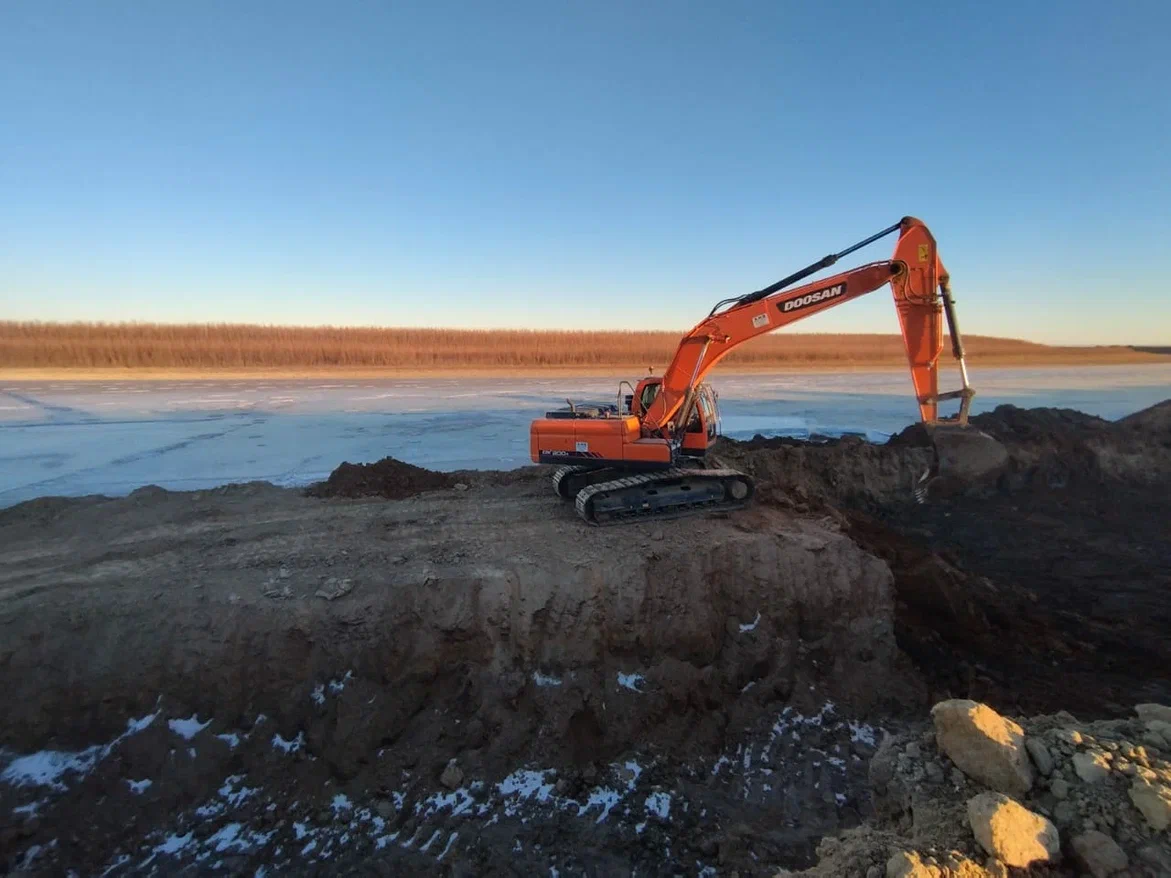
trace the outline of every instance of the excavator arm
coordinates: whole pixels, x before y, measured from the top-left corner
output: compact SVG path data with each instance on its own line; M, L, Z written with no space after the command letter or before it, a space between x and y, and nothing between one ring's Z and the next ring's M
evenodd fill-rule
M670 365L663 374L660 391L643 416L643 435L669 438L690 415L697 387L712 368L736 347L756 337L867 294L889 283L896 307L921 418L927 425L938 422L938 404L941 399L962 398L959 420L965 422L972 392L968 384L962 345L952 303L948 275L938 255L936 243L926 226L915 218L905 217L897 224L837 254L833 254L762 290L719 303L709 315L684 336ZM843 256L896 231L900 232L891 260L870 263L793 289L788 286L834 264ZM963 390L939 395L937 363L942 349L942 318L946 313L954 355L959 359Z

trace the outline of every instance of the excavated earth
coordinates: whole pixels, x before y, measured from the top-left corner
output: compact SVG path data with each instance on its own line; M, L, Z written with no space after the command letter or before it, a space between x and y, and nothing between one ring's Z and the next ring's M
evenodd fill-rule
M1124 717L1135 702L1171 702L1170 629L1171 401L1115 424L1066 411L999 409L975 420L1009 452L1006 464L974 485L939 483L922 505L910 493L933 453L914 429L881 447L856 441L722 443L717 456L756 475L760 501L741 513L592 529L552 495L544 467L505 473L431 474L389 459L370 467L344 464L329 481L304 492L257 483L187 494L146 487L125 498L39 499L0 512L0 868L33 874L769 875L814 864L819 842L879 818L868 763L884 738L918 734L930 705L943 697L974 697L1006 713L1077 711Z

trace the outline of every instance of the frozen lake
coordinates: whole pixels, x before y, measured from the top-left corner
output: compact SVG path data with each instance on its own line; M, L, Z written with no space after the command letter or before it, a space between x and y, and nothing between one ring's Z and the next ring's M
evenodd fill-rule
M618 379L549 377L536 379L438 378L364 380L85 382L0 382L0 507L44 495L123 494L148 483L174 489L198 489L255 478L295 486L324 478L340 461L370 462L388 455L433 469L506 468L528 465L528 422L566 400L613 400ZM859 433L880 442L918 418L907 374L897 371L873 373L716 374L711 382L720 393L723 434L732 437ZM1171 396L1171 364L1031 369L974 369L975 413L1002 404L1070 407L1113 420Z

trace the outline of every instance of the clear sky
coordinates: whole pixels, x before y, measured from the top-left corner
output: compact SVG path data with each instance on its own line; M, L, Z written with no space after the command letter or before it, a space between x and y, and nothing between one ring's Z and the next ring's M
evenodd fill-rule
M1030 2L576 2L204 2L5 0L0 6L0 318L683 329L697 322L715 300L755 289L912 213L932 227L949 268L964 330L1058 342L1171 344L1171 78L1168 60L1171 2ZM819 331L898 331L888 292L881 291L793 327ZM890 238L846 259L845 267L890 255Z

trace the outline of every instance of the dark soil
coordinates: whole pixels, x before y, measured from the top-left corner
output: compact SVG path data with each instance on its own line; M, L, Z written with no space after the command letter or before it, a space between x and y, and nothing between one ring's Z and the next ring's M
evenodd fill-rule
M1138 701L1171 702L1171 528L1171 400L1113 423L1072 410L1001 407L972 419L973 426L1002 442L1011 454L1008 467L993 483L917 505L906 486L930 455L926 431L913 426L882 446L865 446L850 438L816 445L770 440L725 444L725 456L767 480L766 496L806 506L822 504L845 519L847 531L858 543L888 562L897 579L897 639L941 696L971 697L1019 714L1064 709L1121 717Z
M454 481L451 476L412 465L387 456L373 464L354 464L344 461L330 475L326 481L310 486L306 492L309 496L358 498L375 496L390 499L403 499L425 491L441 490L452 487Z

